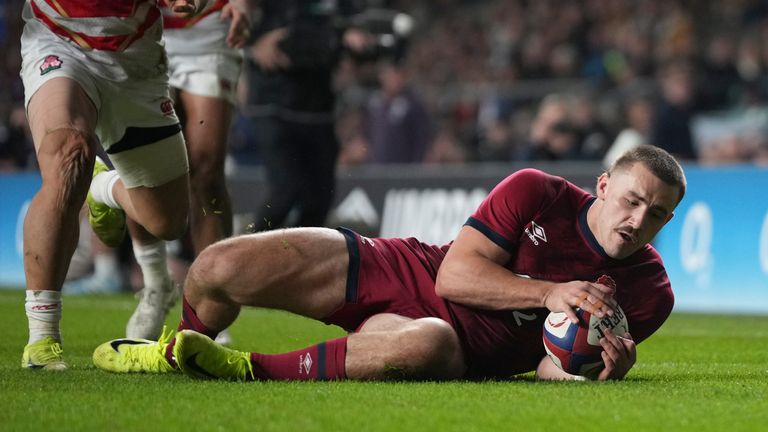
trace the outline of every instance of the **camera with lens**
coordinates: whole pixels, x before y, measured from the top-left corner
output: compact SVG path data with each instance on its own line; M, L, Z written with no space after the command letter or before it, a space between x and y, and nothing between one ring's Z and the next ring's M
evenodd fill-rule
M301 11L295 17L290 36L281 41L280 47L289 57L293 66L301 68L325 68L334 65L342 52L347 52L357 60L366 61L387 57L398 59L404 55L406 43L414 28L414 20L410 15L392 10L375 8L347 16L331 12L322 13L317 10ZM344 33L356 29L364 32L372 42L361 51L351 49L342 42Z

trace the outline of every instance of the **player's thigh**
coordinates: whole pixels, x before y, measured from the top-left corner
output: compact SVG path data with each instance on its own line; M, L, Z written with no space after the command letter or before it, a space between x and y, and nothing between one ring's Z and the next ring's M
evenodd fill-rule
M169 225L183 225L178 229L182 230L188 216L188 209L190 205L189 192L189 181L188 176L184 174L160 185L151 187L143 186L138 186L126 189L131 199L131 203L137 213L144 216L148 219L161 219ZM147 221L144 225L151 223ZM173 231L172 227L167 229ZM161 225L165 223L157 222Z
M314 318L325 318L345 303L349 257L345 237L338 231L325 228L293 228L237 237L220 242L208 248L198 257L192 277L198 277L212 286L223 289L231 300L240 304L286 310Z
M93 134L97 120L97 112L93 103L79 83L71 78L63 77L58 77L47 81L34 93L29 102L27 109L28 121L36 149L38 150L46 134L54 130L67 128Z

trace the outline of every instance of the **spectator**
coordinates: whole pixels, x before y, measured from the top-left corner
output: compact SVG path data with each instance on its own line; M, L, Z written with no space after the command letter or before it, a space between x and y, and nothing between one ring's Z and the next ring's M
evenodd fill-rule
M650 134L653 123L653 105L650 99L644 96L635 96L628 101L625 108L625 117L627 121L627 127L620 132L607 152L603 159L603 167L609 167L622 154L630 149L643 144L648 144Z
M422 162L432 140L431 120L422 101L409 84L407 73L399 64L387 61L381 67L379 72L380 90L371 97L367 105L367 121L366 134L370 149L370 163L418 163Z
M690 66L687 62L675 61L664 66L659 77L661 88L661 98L655 110L654 116L655 120L651 139L651 143L666 150L678 158L684 160L695 160L697 156L692 137L690 125L694 104L693 105L694 89Z

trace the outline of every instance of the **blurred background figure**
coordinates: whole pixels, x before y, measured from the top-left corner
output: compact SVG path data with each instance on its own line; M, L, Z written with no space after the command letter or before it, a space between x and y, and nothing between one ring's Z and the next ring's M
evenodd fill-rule
M381 49L395 44L396 36L389 34L390 39L376 36L365 27L369 24L384 25L390 33L396 33L394 15L385 14L384 18L364 14L355 2L333 2L309 0L268 0L261 3L261 20L255 32L255 42L248 52L250 89L246 113L253 120L269 187L266 199L258 210L253 229L259 231L286 226L322 226L330 209L335 185L335 171L339 149L335 128L335 113L336 96L333 86L333 75L342 55L375 58Z
M423 102L409 83L407 72L395 59L385 61L380 65L378 73L380 88L369 98L366 111L366 136L370 149L368 161L376 164L397 163L422 163L433 138L431 119Z
M322 226L331 204L335 180L335 165L339 148L334 129L334 112L335 97L332 86L332 74L339 58L342 41L337 36L333 21L339 12L330 2L300 0L266 0L261 3L261 19L255 31L255 42L248 52L250 86L247 112L254 122L254 129L266 172L269 191L257 214L254 227L257 232L287 225ZM293 209L296 216L290 221L285 220Z
M13 106L5 113L7 117L0 116L0 172L12 172L29 170L36 168L36 160L34 156L34 148L27 124L26 113L23 106ZM0 113L3 113L4 109L0 108Z
M532 161L552 161L574 159L580 159L580 153L577 132L569 116L569 100L566 95L554 94L546 97L542 102L530 128L529 145L520 159Z
M654 126L651 138L651 143L666 150L681 160L695 160L697 155L691 130L691 120L695 107L694 83L691 69L688 62L681 60L674 60L664 65L660 71L659 82L661 89L661 97L657 105L654 115Z
M608 169L619 156L628 150L642 144L649 144L650 135L652 131L653 123L653 114L654 110L652 101L647 96L631 96L625 104L623 111L623 116L625 120L625 128L620 131L603 158L603 166Z

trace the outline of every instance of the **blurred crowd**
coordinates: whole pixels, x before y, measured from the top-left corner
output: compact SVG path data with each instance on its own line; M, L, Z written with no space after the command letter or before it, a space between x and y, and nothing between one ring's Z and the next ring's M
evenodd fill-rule
M335 89L338 95L336 128L341 145L340 164L393 163L449 163L557 160L602 160L608 163L613 155L630 146L647 142L664 148L683 159L708 164L741 163L768 164L768 0L475 0L368 1L371 7L393 9L407 13L414 21L405 51L364 62L348 57L341 62L335 74ZM0 155L0 170L34 169L33 149L25 125L22 86L18 77L21 0L0 2ZM253 125L240 115L233 124L232 155L239 164L257 164L261 161L254 142ZM244 96L241 111L247 111L248 98Z

